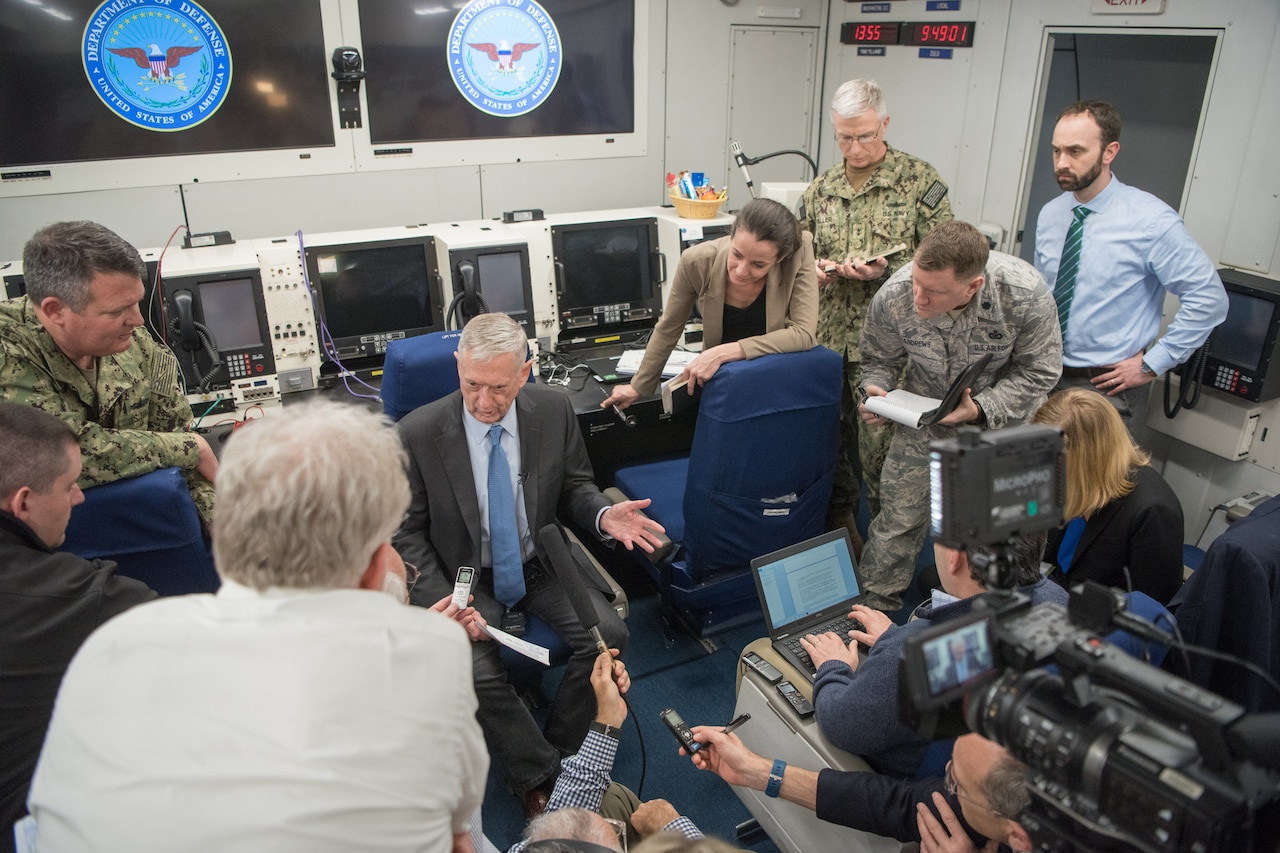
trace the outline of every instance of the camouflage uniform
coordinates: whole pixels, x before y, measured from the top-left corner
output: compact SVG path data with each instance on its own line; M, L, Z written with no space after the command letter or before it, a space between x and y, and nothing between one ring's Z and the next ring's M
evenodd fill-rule
M981 290L954 321L949 313L932 319L920 318L913 304L911 267L903 268L888 281L871 303L861 344L863 382L891 390L906 367L904 389L929 397L941 398L962 369L988 352L994 355L991 363L974 384L972 396L985 415L987 428L998 429L1028 421L1056 383L1062 367L1062 347L1055 303L1042 276L1028 263L1009 255L992 251ZM861 568L874 607L891 611L902 607L900 592L910 583L927 528L930 504L929 443L955 435L955 427L933 425L916 430L893 423L891 445L883 470L883 508L871 525Z
M843 161L815 180L802 195L801 225L813 234L815 258L841 261L847 257L865 258L868 253L906 242L907 249L887 259L886 278L908 262L920 241L936 224L953 219L946 186L935 169L926 162L886 145L886 156L878 169L859 190L854 190L847 180ZM838 278L819 290L818 342L846 356L846 388L841 413L843 445L831 502L834 510L857 509L858 479L854 466L853 449L855 441L869 493L873 518L879 511L880 470L891 438L888 428L860 425L854 390L858 385L859 339L868 305L881 283Z
M82 372L65 356L37 318L26 297L0 304L0 399L32 405L63 419L77 432L84 462L79 484L85 488L135 476L166 467L181 467L201 517L207 525L212 517L213 485L195 469L199 458L198 444L187 430L193 414L179 386L175 356L158 346L145 331L136 331L128 351L98 358L96 390Z

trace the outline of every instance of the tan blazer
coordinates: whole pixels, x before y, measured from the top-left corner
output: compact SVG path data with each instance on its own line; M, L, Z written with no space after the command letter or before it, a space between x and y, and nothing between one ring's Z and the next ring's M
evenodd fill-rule
M655 393L661 376L661 370L684 330L696 301L704 323L703 346L708 349L721 343L724 299L728 276L727 265L731 238L727 236L693 246L682 254L664 311L651 336L639 369L631 381L631 387L643 395ZM801 246L790 258L772 268L766 277L766 334L739 340L747 360L768 354L804 351L816 345L818 291L811 233L803 232Z

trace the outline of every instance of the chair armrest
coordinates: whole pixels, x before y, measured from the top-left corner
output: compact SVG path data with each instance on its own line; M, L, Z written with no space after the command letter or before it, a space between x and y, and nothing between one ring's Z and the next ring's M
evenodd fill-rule
M653 534L660 540L660 545L651 553L643 552L653 565L660 565L670 557L674 548L674 543L665 533ZM616 487L608 487L602 492L614 505L631 499ZM637 510L643 518L650 518L647 514Z

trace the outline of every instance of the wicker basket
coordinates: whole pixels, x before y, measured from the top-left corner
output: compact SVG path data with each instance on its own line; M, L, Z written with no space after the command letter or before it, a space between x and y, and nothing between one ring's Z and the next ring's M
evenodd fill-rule
M670 194L670 199L680 218L693 219L710 219L715 217L722 205L726 202L727 198L708 200L698 200L685 198L676 194Z

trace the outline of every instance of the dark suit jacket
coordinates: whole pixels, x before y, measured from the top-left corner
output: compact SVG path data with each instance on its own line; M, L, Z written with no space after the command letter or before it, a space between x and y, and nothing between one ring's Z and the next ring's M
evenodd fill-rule
M115 575L115 564L109 561L90 562L72 554L50 550L27 525L9 513L0 511L0 852L13 850L12 824L25 814L28 789L43 743L63 675L80 645L97 627L127 608L155 598L156 594L139 581Z
M1262 504L1247 517L1233 523L1210 546L1201 565L1170 604L1186 642L1208 647L1251 661L1280 680L1280 495ZM1234 664L1192 654L1189 680L1257 712L1280 711L1280 698L1264 682ZM1165 669L1179 670L1176 654L1166 657Z
M1090 580L1121 589L1127 589L1123 567L1128 566L1134 590L1143 592L1162 604L1168 603L1181 585L1183 572L1182 548L1184 533L1182 508L1174 492L1157 472L1148 465L1136 470L1136 486L1128 496L1109 503L1087 520L1068 573L1064 575L1056 562L1063 529L1050 533L1045 556L1055 567L1049 577L1066 587Z
M458 391L414 411L401 420L397 426L410 457L408 471L412 494L410 509L393 543L404 559L417 565L422 575L413 591L415 601L430 605L451 592L459 565L481 566L481 522L479 504L463 424L463 399ZM611 503L593 483L593 473L569 396L537 385L524 385L515 401L519 428L526 514L541 561L548 564L537 533L559 515L593 532L598 511ZM485 571L479 584L491 593L493 579Z

